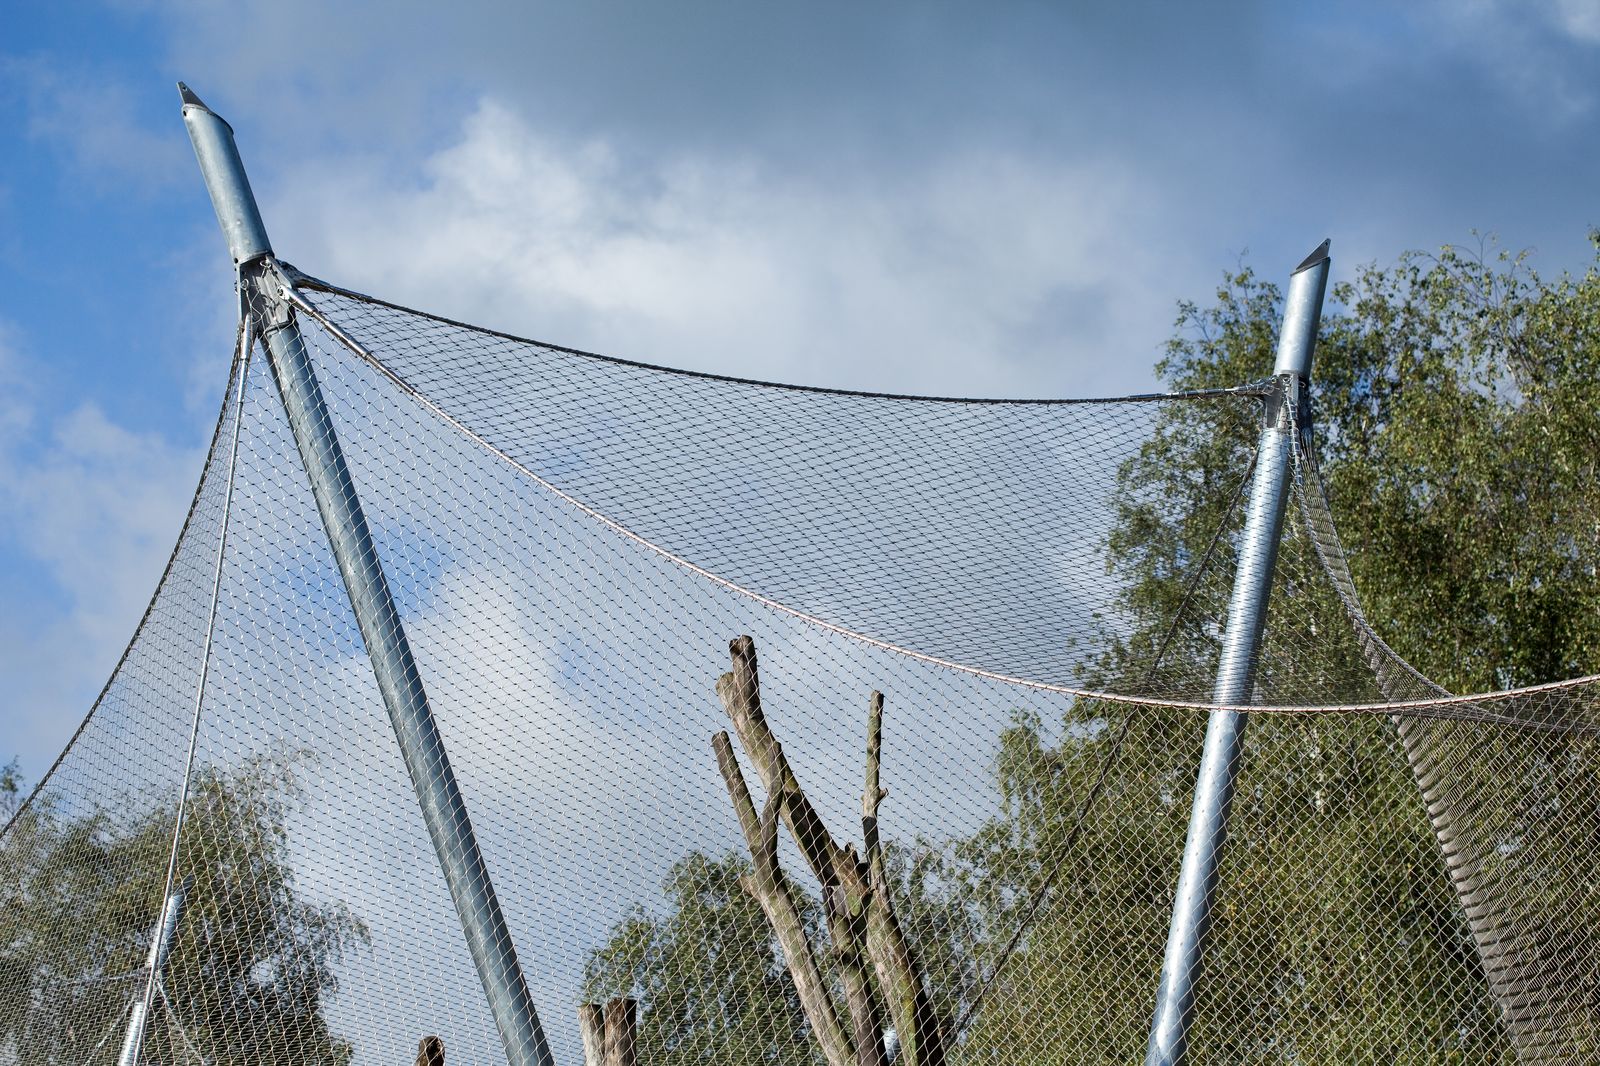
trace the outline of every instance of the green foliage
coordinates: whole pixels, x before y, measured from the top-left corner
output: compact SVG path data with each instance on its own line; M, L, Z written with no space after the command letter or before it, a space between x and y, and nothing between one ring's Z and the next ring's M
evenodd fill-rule
M22 794L22 781L18 768L18 760L14 757L10 762L0 767L0 830L8 823L20 807Z
M366 943L365 926L343 905L315 905L297 897L286 851L286 821L294 800L294 781L287 760L259 760L233 772L198 771L191 787L180 847L192 879L163 982L180 1026L209 1063L287 1062L334 1065L349 1061L352 1048L329 1030L321 1012L322 997L336 991L335 966L343 952ZM0 1049L11 1048L20 1062L82 1062L109 1031L110 1056L120 1043L125 1007L141 982L131 977L144 965L160 903L174 823L174 806L69 813L37 799L0 840L0 866L22 873L0 890ZM181 1038L158 1009L146 1033L150 1061L182 1061Z
M1315 363L1319 459L1368 609L1397 651L1458 691L1532 683L1596 671L1595 463L1600 372L1600 281L1592 270L1582 281L1539 282L1518 258L1409 255L1391 272L1369 267L1333 293ZM1191 1046L1196 1057L1224 1061L1511 1061L1511 1051L1402 753L1385 722L1255 717L1250 724L1207 968L1219 977L1204 984ZM1018 1048L1031 1030L1066 1056L1113 1062L1143 1042L1202 726L1136 712L1115 770L1078 847L1066 856L1048 907L1004 976L1000 1004L1030 1003L1005 1030L1007 1011L988 1010L972 1033L973 1045ZM1122 472L1122 520L1109 549L1136 632L1092 666L1101 679L1130 684L1175 619L1169 676L1206 676L1215 653L1215 609L1175 618L1203 538L1223 523L1225 480L1252 445L1239 427L1194 424L1171 420ZM1472 781L1476 843L1492 873L1556 935L1564 979L1592 986L1595 903L1554 870L1591 852L1593 744L1563 736L1507 738L1484 728L1456 726L1448 734L1457 781ZM1080 704L1064 724L1068 741L1047 750L1036 723L1021 722L1002 748L1001 790L1016 805L973 870L996 899L1031 896L1030 869L1052 866L1119 724ZM1336 602L1289 554L1280 564L1263 674L1270 691L1329 701L1373 696ZM1230 276L1210 307L1185 306L1161 373L1173 388L1207 388L1256 379L1270 372L1280 293L1244 269Z
M699 1066L710 1063L816 1066L824 1061L814 1045L797 995L760 908L738 884L739 877L750 872L749 863L733 852L718 861L695 852L674 866L663 886L670 911L664 919L653 919L641 912L618 925L608 943L592 955L586 970L586 998L595 1003L620 995L637 996L641 1002L639 1059L655 1066ZM804 916L814 935L821 924L821 907L811 900Z
M1508 1061L1420 804L1384 722L1368 719L1326 721L1257 717L1246 732L1245 770L1235 804L1206 970L1191 1049L1197 1061L1388 1062ZM1112 771L1076 842L1072 832L1121 724L1121 710L1108 721L1080 703L1070 739L1052 747L1041 740L1040 723L1022 718L1003 738L999 785L1009 801L1005 816L958 846L951 877L970 883L988 928L1009 938L1048 873L1053 884L966 1036L966 1060L1000 1063L1026 1052L1049 1061L1122 1062L1142 1049L1149 1024L1204 722L1135 711Z

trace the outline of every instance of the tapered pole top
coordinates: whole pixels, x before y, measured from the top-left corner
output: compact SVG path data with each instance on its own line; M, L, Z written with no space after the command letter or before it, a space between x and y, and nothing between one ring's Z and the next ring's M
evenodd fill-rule
M272 248L235 143L232 127L213 111L184 83L178 82L183 117L220 225L227 240L235 265L240 266L272 254Z
M1276 355L1274 374L1293 374L1304 380L1309 380L1314 349L1331 261L1329 254L1331 240L1325 240L1295 268L1290 278Z
M193 106L205 108L209 110L201 99L184 82L178 81L177 86L181 100L185 106Z
M1293 273L1297 274L1330 260L1331 239L1326 239L1307 256L1295 269Z

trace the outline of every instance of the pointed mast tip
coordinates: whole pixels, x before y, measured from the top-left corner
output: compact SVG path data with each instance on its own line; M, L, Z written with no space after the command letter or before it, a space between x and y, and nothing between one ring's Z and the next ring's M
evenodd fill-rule
M1325 240L1300 263L1292 273L1299 273L1330 259L1329 251L1331 244L1331 238Z

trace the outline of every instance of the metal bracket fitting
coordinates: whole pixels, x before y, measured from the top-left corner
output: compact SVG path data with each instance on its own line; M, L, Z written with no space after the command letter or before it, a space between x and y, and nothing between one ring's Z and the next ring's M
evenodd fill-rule
M1266 397L1265 418L1266 424L1282 432L1293 435L1300 441L1300 446L1308 450L1311 444L1312 420L1310 391L1307 383L1296 374L1279 374L1273 379Z
M257 334L263 338L294 323L294 312L286 294L292 283L283 266L270 254L243 266L241 277L246 305L253 318Z

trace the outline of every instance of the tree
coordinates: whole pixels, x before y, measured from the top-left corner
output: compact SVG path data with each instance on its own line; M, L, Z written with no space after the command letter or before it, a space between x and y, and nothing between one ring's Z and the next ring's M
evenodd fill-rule
M648 1059L691 1052L697 1061L726 1054L733 1045L752 1045L768 1055L849 1066L857 1062L885 1062L884 1030L892 1022L900 1055L909 1066L943 1064L945 1027L925 973L923 944L907 938L908 928L923 934L942 976L952 955L937 912L926 908L897 909L908 870L883 849L877 827L878 806L888 793L879 786L883 696L873 691L868 701L864 789L861 800L863 848L842 844L827 830L791 767L762 710L754 641L742 636L730 644L733 668L715 688L766 790L766 805L757 813L728 733L717 733L711 743L750 854L749 862L732 854L719 864L697 854L675 867L666 887L678 905L663 923L639 915L616 928L609 943L590 958L589 998L641 994L644 1009L641 1039ZM785 872L778 858L779 823L787 827L820 889L821 907Z
M874 690L868 700L864 786L861 801L863 848L839 843L822 820L792 768L762 709L754 641L745 635L730 643L733 670L720 678L715 688L748 757L755 765L766 792L765 806L758 815L727 732L717 733L712 745L755 869L739 883L759 903L775 935L818 1043L832 1066L884 1066L885 1017L890 1019L906 1066L944 1066L946 1032L931 996L918 950L907 937L898 916L881 843L878 814L887 791L880 787L883 696ZM816 944L807 934L794 887L778 860L778 826L788 830L820 888L832 960L843 995L834 997L818 963ZM842 999L850 1024L846 1030L837 1005Z
M328 1028L320 1003L337 988L334 967L343 953L366 943L365 925L342 904L313 904L297 896L286 850L286 821L296 797L291 759L258 759L230 772L198 769L191 786L179 847L191 882L163 982L177 1025L162 1024L159 1010L147 1030L146 1051L151 1061L186 1061L197 1050L209 1064L345 1063L353 1049ZM21 876L0 885L0 1047L24 1062L83 1062L105 1035L114 1057L130 997L136 992L163 892L176 805L69 813L42 793L14 820L0 840L0 866Z

